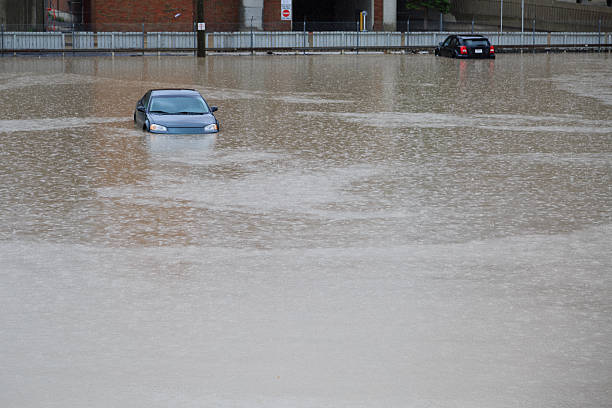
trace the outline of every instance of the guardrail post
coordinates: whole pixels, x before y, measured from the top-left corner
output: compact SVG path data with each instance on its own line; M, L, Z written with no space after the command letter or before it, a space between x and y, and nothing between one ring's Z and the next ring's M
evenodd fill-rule
M254 41L253 26L253 16L251 16L250 33L250 41L251 55L255 54L254 53L254 48L253 50L254 45Z

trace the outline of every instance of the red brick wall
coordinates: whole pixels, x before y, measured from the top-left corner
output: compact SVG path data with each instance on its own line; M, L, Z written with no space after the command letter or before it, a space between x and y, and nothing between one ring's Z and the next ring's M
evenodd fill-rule
M264 0L263 19L263 27L264 31L291 31L291 21L287 21L281 20L281 0Z
M142 25L144 22L146 31L189 31L193 30L194 14L194 0L91 0L91 16L95 31L142 31ZM181 13L180 17L174 18L177 13Z
M191 31L196 20L197 6L197 1L204 1L204 20L209 31L236 31L240 29L241 21L240 11L242 7L242 0L91 0L91 21L95 31L142 31L142 24L145 23L145 31ZM281 21L280 10L280 0L264 0L263 19L263 29L267 31L291 31L291 21ZM383 8L383 0L374 0L374 31L382 30ZM177 13L181 13L181 17L173 18Z
M242 0L204 0L204 22L206 22L207 30L214 31L238 31L240 27L240 10L242 6Z
M374 23L373 30L376 31L382 31L383 25L383 0L374 0Z

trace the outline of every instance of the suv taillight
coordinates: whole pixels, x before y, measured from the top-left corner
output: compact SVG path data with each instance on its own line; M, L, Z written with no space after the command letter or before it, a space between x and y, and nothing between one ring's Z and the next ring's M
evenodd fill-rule
M495 52L494 47L492 44L490 47L490 54L494 54Z
M468 54L467 47L465 46L460 46L459 48L460 54L464 55L467 54Z

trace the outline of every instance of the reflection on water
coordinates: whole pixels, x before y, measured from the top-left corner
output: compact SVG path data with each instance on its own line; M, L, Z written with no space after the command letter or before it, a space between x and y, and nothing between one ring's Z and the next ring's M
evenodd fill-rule
M0 365L0 406L111 406L369 406L524 406L528 407L607 406L612 401L611 238L612 192L612 65L607 54L531 55L499 55L495 61L457 61L425 55L300 56L124 58L0 58ZM136 101L150 88L195 88L217 107L223 130L217 135L152 135L133 128L132 117Z
M174 135L152 134L147 133L145 136L145 142L149 151L153 153L164 153L173 152L191 155L202 155L213 151L216 139L216 135Z

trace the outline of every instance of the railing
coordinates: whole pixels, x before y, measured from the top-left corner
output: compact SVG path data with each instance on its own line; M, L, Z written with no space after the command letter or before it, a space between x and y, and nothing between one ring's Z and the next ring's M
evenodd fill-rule
M211 51L241 51L284 50L301 51L431 49L446 38L451 32L335 32L219 32L206 34L206 48ZM196 47L196 36L194 32L101 32L97 33L85 32L62 33L1 32L0 51L6 53L26 52L36 50L40 52L77 52L81 51L102 52L151 52L164 50L194 52ZM532 47L588 47L610 48L612 44L612 33L574 32L563 32L543 33L535 32L484 32L494 46L501 47L527 48Z
M26 32L1 32L1 44L2 50L38 50L42 49L49 50L62 50L65 45L65 34L61 33L48 33Z
M146 34L147 41L145 46L149 49L192 49L196 48L196 36L191 32L151 32Z
M145 35L141 32L101 32L97 34L97 47L100 49L115 50L144 48L145 40Z

